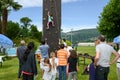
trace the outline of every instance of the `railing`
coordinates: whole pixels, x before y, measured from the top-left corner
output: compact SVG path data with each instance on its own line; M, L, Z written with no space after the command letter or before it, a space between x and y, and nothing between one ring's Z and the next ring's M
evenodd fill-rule
M80 58L80 57L84 59L82 60L79 59L78 61L78 65L80 65L80 61L84 61L84 65L86 65L86 57L88 59L92 59L93 56L92 56L87 53L83 53L85 54L78 53L78 57Z

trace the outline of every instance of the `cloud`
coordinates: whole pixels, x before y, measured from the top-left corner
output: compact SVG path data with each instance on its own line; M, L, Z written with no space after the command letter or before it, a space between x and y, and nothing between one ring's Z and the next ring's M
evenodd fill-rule
M62 0L63 3L73 2L78 1L82 1L80 0Z
M20 4L24 7L41 7L43 2L43 0L14 0L14 1L19 3ZM82 0L61 0L63 4L64 3L72 2L79 1L84 1Z
M20 4L24 7L38 7L42 6L42 0L14 0L14 1L19 3Z

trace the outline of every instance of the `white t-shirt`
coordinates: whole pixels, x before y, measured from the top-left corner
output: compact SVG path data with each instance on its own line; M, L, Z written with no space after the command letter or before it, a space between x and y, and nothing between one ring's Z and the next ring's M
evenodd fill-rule
M103 67L109 67L110 66L109 62L110 64L110 58L112 53L115 51L112 46L109 45L104 42L102 42L96 46L96 52L99 52L100 54L99 61L98 59L97 65L99 65Z
M67 46L67 43L65 42L63 42L64 46Z
M120 58L117 60L118 64L117 62L117 67L120 68ZM120 48L118 51L119 55L120 53Z
M44 73L42 78L45 80L51 80L52 76L51 71L48 70L50 69L49 66L45 66L43 61L41 61L40 66L41 69L44 70ZM44 59L43 58L43 60L44 60Z
M42 69L44 70L43 79L46 80L51 80L52 76L51 71L49 71L49 66L44 66Z
M53 68L51 69L52 75L56 75L57 71L58 62L58 58L54 57L54 63L56 64L55 68ZM52 58L50 58L50 62L52 66Z
M68 53L68 56L70 56L70 50L73 50L71 46L67 46L67 49L65 46L64 51L65 49Z

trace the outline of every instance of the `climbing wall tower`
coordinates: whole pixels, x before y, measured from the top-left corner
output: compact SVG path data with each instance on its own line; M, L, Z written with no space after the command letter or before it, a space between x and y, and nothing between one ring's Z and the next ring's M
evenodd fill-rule
M61 0L43 0L43 39L45 39L50 47L49 52L53 51L58 50L59 44L59 40L61 37ZM47 29L48 16L47 15L49 11L50 13L53 17L54 26L51 24L48 25L50 26L49 29Z

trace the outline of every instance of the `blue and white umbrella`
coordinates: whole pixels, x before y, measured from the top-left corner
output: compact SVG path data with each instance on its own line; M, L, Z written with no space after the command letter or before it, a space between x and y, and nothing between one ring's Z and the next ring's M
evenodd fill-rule
M10 39L6 36L2 34L0 34L0 46L3 46L5 48L9 48L13 47L13 43L11 39Z
M113 43L120 44L120 35L116 37L115 37L113 41Z

